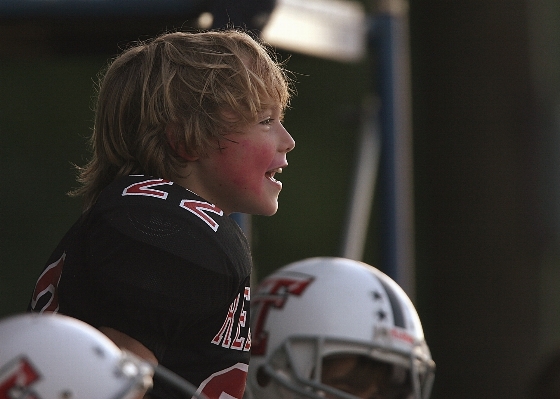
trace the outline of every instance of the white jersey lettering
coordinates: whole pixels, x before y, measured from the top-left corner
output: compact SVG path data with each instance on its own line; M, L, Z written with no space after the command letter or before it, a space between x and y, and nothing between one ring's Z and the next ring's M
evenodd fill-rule
M124 196L129 195L133 195L148 196L162 199L166 200L168 193L164 191L153 189L154 186L165 185L171 185L174 183L168 180L160 179L152 179L132 184L124 189L122 195Z
M198 201L194 200L182 200L180 204L181 207L189 211L198 217L214 230L215 232L219 229L219 224L206 213L211 212L221 216L223 215L223 211L214 205L207 202Z

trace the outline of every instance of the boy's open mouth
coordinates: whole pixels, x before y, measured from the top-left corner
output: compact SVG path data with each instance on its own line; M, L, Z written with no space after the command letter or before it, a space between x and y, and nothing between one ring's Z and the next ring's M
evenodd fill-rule
M276 173L282 173L282 168L277 168L266 172L265 175L268 179L274 182L278 182L274 177Z

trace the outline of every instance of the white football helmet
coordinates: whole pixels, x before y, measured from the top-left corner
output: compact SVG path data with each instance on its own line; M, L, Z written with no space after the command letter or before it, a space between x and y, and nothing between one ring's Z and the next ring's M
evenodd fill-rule
M0 321L0 399L127 399L136 397L152 385L153 367L133 355L119 349L109 338L93 327L76 319L53 313L28 313L8 317Z
M364 263L342 258L318 257L295 262L276 271L259 284L252 299L251 311L252 353L248 377L248 397L255 399L320 398L337 398L354 399L358 397L326 385L321 381L323 360L343 355L359 355L376 364L382 364L387 370L387 382L392 388L391 395L376 394L375 398L404 398L427 399L430 394L435 368L418 315L411 301L397 283L377 269Z

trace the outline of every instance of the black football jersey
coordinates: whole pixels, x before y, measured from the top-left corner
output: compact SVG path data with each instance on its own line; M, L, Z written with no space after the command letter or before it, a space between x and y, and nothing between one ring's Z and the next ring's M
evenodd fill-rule
M241 399L245 386L251 341L249 327L250 275L252 264L248 242L236 222L214 205L177 184L161 179L136 175L119 179L103 190L95 205L76 222L53 253L37 282L29 307L30 311L41 312L48 311L57 312L80 319L96 327L111 327L136 339L152 351L160 363L196 386L211 399L217 399L224 393L229 397ZM155 380L152 396L158 398L174 398L182 396Z

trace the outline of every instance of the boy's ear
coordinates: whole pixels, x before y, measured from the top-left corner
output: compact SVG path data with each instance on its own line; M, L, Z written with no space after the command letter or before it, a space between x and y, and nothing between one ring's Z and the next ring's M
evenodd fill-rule
M176 154L181 158L187 161L195 161L200 157L196 154L192 154L187 151L183 142L179 141L176 133L178 128L178 125L174 123L168 123L165 130L167 140L170 146Z

